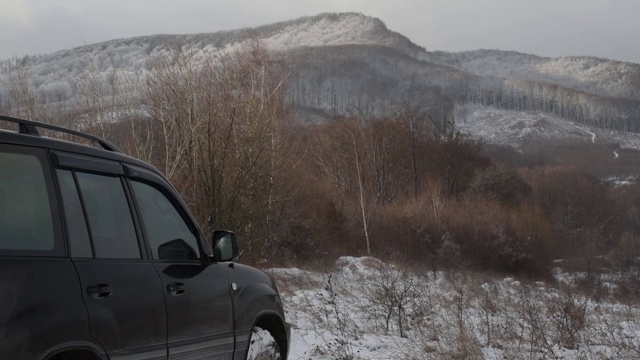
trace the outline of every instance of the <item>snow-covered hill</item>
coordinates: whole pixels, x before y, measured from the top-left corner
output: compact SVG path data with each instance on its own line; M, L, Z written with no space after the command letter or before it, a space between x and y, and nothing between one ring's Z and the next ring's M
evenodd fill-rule
M457 53L435 52L427 54L427 59L434 62L449 65L482 76L547 82L582 91L608 96L635 98L640 98L640 64L590 57L570 57L548 58L511 51L489 50L478 50Z
M291 360L308 359L592 359L637 359L640 355L640 310L637 303L624 304L611 299L596 300L578 294L568 275L557 272L560 283L555 287L543 282L527 282L464 272L420 272L389 265L373 258L342 257L336 262L334 270L327 272L313 272L296 269L272 269L267 272L275 277L282 293L287 317L292 326Z
M220 51L232 49L254 38L259 38L272 49L285 52L303 48L346 46L372 46L391 49L425 63L435 63L482 76L551 82L561 86L608 96L640 97L640 65L609 60L585 57L546 58L509 51L481 50L456 53L430 52L412 42L404 36L388 29L381 20L356 13L328 13L252 28L199 34L171 35L165 34L107 41L83 46L46 55L34 56L18 60L10 59L0 61L0 80L6 80L7 75L19 63L28 65L33 83L41 97L46 98L47 92L67 93L67 97L72 97L73 87L67 84L91 63L105 76L114 64L123 74L135 75L144 72L150 54L179 47L197 56L210 56Z
M278 23L270 26L257 28L253 30L264 39L265 43L275 49L284 50L300 47L335 46L342 45L367 45L386 46L398 49L416 55L425 50L411 42L408 38L387 28L385 24L379 19L355 13L341 13L339 14L323 14L312 17L306 17L287 22Z
M284 53L301 49L320 48L372 46L385 49L390 49L404 55L416 58L425 51L400 34L389 30L381 20L355 13L341 13L339 14L322 14L254 28L198 34L176 35L164 34L124 39L118 39L56 52L51 54L14 59L0 60L0 106L9 102L9 78L12 72L24 66L27 70L30 82L40 102L55 105L63 103L65 107L76 103L77 91L75 82L89 72L96 72L99 78L106 79L111 78L115 70L121 78L137 81L143 78L149 67L150 56L169 52L179 49L196 59L204 59L221 53L239 49L257 37L271 50Z
M139 71L143 69L151 53L180 47L187 51L210 55L222 50L235 48L255 38L260 38L271 50L287 50L304 47L355 45L371 45L391 47L413 54L424 53L424 49L416 45L403 35L389 30L381 20L355 13L328 13L310 17L306 17L259 27L209 33L178 35L163 34L123 39L117 39L56 52L51 54L27 57L18 61L14 59L0 60L0 74L6 74L20 62L27 64L31 67L32 75L38 79L34 81L39 84L53 80L42 76L50 75L59 78L76 75L78 70L82 70L88 60L94 60L99 71L105 71L115 62L119 69L125 71Z

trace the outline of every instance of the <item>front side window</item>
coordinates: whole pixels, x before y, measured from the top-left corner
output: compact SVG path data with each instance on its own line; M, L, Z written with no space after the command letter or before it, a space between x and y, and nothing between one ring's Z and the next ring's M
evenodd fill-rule
M153 258L161 260L190 260L199 259L200 255L197 238L191 230L179 212L169 199L160 190L145 183L137 181L132 181L131 183L143 222L148 240L151 246Z
M76 172L77 181L79 186L81 199L84 203L85 211L89 226L89 230L95 253L95 258L112 259L137 259L141 258L140 250L131 213L121 179L116 176L100 175Z
M0 152L0 250L19 251L53 251L55 246L55 235L49 194L41 161L35 155L7 152Z

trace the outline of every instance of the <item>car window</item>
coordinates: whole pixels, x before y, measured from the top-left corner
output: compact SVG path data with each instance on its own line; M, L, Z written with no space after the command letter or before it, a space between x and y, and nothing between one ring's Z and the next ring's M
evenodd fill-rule
M0 250L53 251L55 246L55 239L50 200L42 165L39 159L34 155L6 152L0 152Z
M75 182L74 177L72 172L68 170L57 170L63 202L69 240L71 256L89 258L93 257L90 239L85 217Z
M151 246L153 258L163 260L179 260L200 259L200 254L197 238L192 232L180 213L165 194L156 188L140 181L131 181L132 187L142 219L148 240Z
M117 176L99 175L80 172L76 172L81 197L84 203L88 221L90 234L93 244L96 258L121 259L140 259L141 255L132 217L121 179Z

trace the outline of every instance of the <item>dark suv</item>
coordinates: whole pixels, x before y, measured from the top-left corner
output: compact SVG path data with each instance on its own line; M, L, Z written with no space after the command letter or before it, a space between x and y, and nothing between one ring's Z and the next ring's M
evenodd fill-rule
M285 320L280 297L274 281L262 271L236 263L238 247L234 233L218 230L207 239L174 189L158 170L146 163L124 155L107 141L84 133L42 123L0 116L0 123L17 123L18 131L0 130L0 359L86 360L91 359L241 359L249 358L286 359L289 345L289 327ZM105 149L41 136L38 129L70 134L94 141Z

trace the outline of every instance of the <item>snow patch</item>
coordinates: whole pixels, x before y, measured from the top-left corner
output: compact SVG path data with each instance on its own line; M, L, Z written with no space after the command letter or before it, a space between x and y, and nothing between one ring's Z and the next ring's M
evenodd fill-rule
M591 136L591 140L593 144L594 143L596 142L596 134L593 132L589 131L589 130L584 128L577 125L575 125L576 128L580 130L585 132Z
M374 258L342 257L336 261L334 270L326 273L289 269L268 269L281 287L297 289L283 295L287 319L292 325L291 359L354 359L458 358L463 352L472 358L496 359L515 358L545 358L568 359L599 358L634 358L640 346L640 309L636 306L604 301L597 301L554 288L543 282L527 283L512 278L488 279L483 275L460 272L417 272L384 263ZM563 337L563 328L571 323L562 323L564 308L584 311L584 326L574 328L573 338ZM567 274L558 268L553 273L561 283L570 284L578 275Z
M633 149L640 150L640 134L619 132L597 129L582 125L577 125L571 122L555 116L538 113L520 112L493 108L480 105L469 104L456 107L454 115L457 120L456 125L460 131L472 137L481 139L487 143L492 144L511 147L522 151L526 144L535 143L553 139L586 139L594 143L598 140L600 142L618 144L620 149Z

